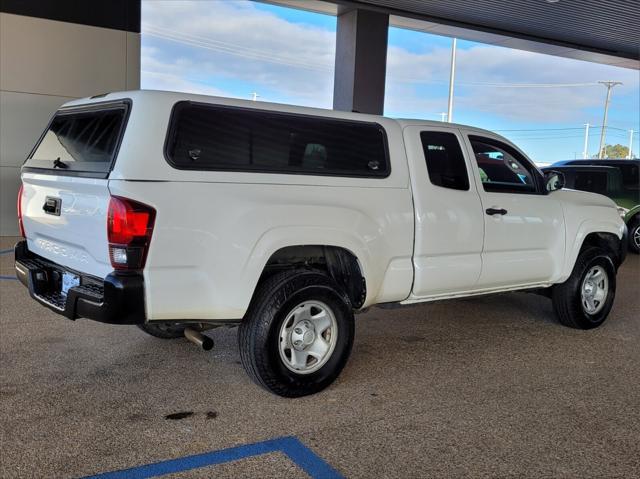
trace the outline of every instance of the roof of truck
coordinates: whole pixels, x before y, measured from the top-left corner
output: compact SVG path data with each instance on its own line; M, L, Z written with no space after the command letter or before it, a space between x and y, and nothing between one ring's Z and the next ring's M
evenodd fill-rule
M463 128L485 134L496 134L489 131L467 125L430 120L392 118L384 116L319 108L233 98L204 95L180 92L153 90L133 90L129 91L112 92L73 100L64 104L64 108L129 98L133 101L137 99L162 98L173 102L184 101L190 101L249 108L295 113L373 122L384 120L397 122L402 127L414 125L444 128Z
M402 127L409 126L426 126L444 128L463 128L481 134L486 134L497 135L497 133L484 129L470 125L455 123L451 123L433 120L412 119L404 118L395 118L394 120L398 122Z

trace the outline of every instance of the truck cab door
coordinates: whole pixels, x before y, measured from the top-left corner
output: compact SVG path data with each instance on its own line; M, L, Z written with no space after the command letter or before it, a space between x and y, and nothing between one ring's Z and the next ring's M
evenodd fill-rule
M512 145L490 135L480 135L470 132L466 137L468 153L473 158L474 178L482 204L484 221L484 245L482 253L482 272L478 282L478 288L483 289L520 287L553 281L559 274L564 257L565 237L562 205L551 195L547 194L542 174L525 155Z
M474 289L480 275L484 228L484 215L473 177L473 171L469 160L465 154L464 140L458 128L415 126L406 126L403 131L411 174L411 183L414 203L415 225L413 298L421 298L462 292Z

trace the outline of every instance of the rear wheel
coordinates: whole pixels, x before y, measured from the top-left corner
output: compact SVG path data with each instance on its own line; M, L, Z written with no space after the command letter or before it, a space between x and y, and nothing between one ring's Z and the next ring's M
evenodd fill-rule
M628 224L629 244L629 251L630 251L636 254L640 254L640 215L636 215Z
M560 323L566 326L579 329L590 329L600 326L606 319L612 307L616 288L616 270L610 254L604 249L594 247L586 249L579 255L571 275L564 283L554 286L552 296L554 310Z
M243 366L254 382L275 394L286 397L300 397L321 391L335 380L347 362L354 338L354 319L349 299L333 280L323 273L317 271L297 270L274 275L259 286L248 312L239 329L239 346Z
M182 324L165 322L151 323L147 322L138 326L141 330L150 335L162 339L174 339L183 338L186 326Z

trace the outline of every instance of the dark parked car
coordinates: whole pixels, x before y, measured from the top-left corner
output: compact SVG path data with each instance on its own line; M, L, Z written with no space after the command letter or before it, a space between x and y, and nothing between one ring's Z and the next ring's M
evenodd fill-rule
M640 160L611 160L585 159L561 161L542 169L558 171L564 174L566 188L587 191L601 194L607 196L616 202L629 231L629 250L640 255Z

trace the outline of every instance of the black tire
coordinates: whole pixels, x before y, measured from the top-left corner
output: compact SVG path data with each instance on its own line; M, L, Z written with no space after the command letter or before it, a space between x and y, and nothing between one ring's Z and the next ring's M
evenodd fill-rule
M628 231L629 251L635 254L640 254L640 244L638 244L638 238L640 238L640 215L636 215L628 222Z
M612 257L606 250L595 247L590 247L581 252L577 259L570 277L564 283L553 286L552 297L553 307L557 318L562 325L577 329L591 329L600 326L606 319L612 307L615 296L616 282L616 270ZM600 266L606 274L608 283L608 289L606 297L601 301L602 305L595 313L589 314L583 305L581 292L585 278L596 266Z
M158 322L160 323L146 323L137 326L144 332L154 337L162 339L173 339L184 338L184 330L187 326L176 323Z
M332 279L322 272L310 270L295 270L276 274L259 285L246 315L239 328L238 340L242 364L254 382L273 393L285 397L299 397L316 393L328 387L338 376L348 360L354 339L354 319L351 305L347 296ZM289 369L282 360L279 347L281 327L291 312L306 301L320 301L330 309L337 323L337 336L334 349L324 364L318 370L305 374L299 374Z

